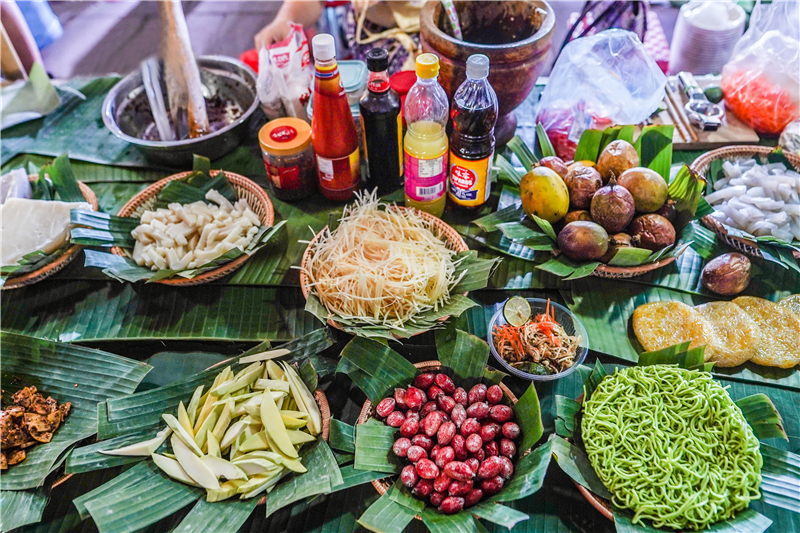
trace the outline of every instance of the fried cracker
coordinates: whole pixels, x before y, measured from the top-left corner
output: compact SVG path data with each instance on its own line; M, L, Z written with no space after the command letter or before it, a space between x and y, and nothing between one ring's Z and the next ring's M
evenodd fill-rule
M754 363L765 366L771 366L783 368L791 368L800 363L800 320L790 311L775 303L765 299L747 296L735 298L732 302L739 306L753 318L761 332L761 341L758 345L756 355L751 359Z
M706 361L714 361L718 367L734 367L742 364L756 355L757 348L761 340L761 333L754 319L740 307L732 302L718 301L696 306L695 308L709 323L714 333L711 345L705 350Z

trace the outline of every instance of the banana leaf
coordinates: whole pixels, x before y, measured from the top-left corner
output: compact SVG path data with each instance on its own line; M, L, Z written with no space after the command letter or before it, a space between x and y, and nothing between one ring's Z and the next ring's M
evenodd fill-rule
M511 163L501 155L497 154L494 161L494 168L497 172L497 178L502 181L510 183L519 187L519 185L523 176Z
M584 365L578 368L583 380L584 401L588 401L591 397L594 391L600 383L608 374L605 368L601 362L597 361L590 370Z
M768 529L774 523L769 519L751 509L747 509L739 513L734 517L724 522L721 522L705 530L706 532L721 533L762 533ZM614 520L617 533L653 533L664 530L656 529L645 525L635 524L632 523L630 514L613 509Z
M333 488L331 492L338 492L344 490L386 477L384 473L373 471L362 470L356 469L354 465L347 465L340 468L343 483Z
M329 444L332 449L347 452L355 452L355 427L351 425L334 418L330 419L330 429Z
M398 386L407 386L413 380L417 373L416 368L398 353L384 344L374 340L360 337L354 337L343 350L337 372L347 373L373 403L377 404L381 400Z
M566 439L570 439L574 437L577 423L577 415L581 408L581 404L575 400L561 395L554 395L556 410L556 414L555 427L557 435Z
M355 429L355 457L354 468L358 470L364 470L380 472L387 474L396 474L401 470L401 466L397 458L392 451L392 447L396 439L397 429L387 426L382 423L366 423L357 425Z
M533 381L522 396L513 407L515 418L520 427L522 435L522 439L519 446L519 450L523 452L531 448L542 436L544 432L538 396Z
M509 140L506 146L516 155L526 172L529 172L538 161L538 159L530 149L518 135L516 135ZM543 138L547 139L546 134Z
M550 437L553 453L560 468L575 481L597 495L605 499L609 500L611 495L602 482L597 476L587 456L580 448L560 437L554 435Z
M478 517L484 519L501 526L510 529L514 527L517 523L530 519L530 516L515 509L496 503L482 502L472 507L470 511Z
M425 508L425 502L413 496L408 488L404 486L397 480L389 491L391 499L399 504L419 513Z
M564 280L574 280L584 278L589 276L602 264L598 262L580 263L573 261L562 254L535 267L556 276L564 278Z
M488 233L500 229L501 224L513 222L521 222L526 216L522 208L516 205L512 205L482 217L474 220L471 223L476 225Z
M645 366L661 364L677 364L679 367L689 369L701 365L704 361L703 353L704 351L704 346L698 347L699 349L689 349L690 341L686 341L681 343L658 350L648 352L644 352L639 355L638 365Z
M383 495L362 514L358 520L358 524L367 529L379 533L403 533L409 523L413 520L416 512L398 503L391 498L391 490L395 490L393 485L392 489Z
M760 393L743 398L735 402L737 406L741 409L744 417L753 430L756 437L760 440L771 438L779 438L788 441L789 440L784 427L783 420L780 414L772 401L766 394Z
M640 165L658 172L668 182L672 160L672 140L674 125L659 125L645 126L634 142L633 137L635 127L628 125L626 126L614 126L602 131L596 130L588 130L584 131L576 148L574 159L576 161L584 160L596 162L603 149L611 142L618 139L626 140L633 145L640 157Z
M144 441L153 437L154 432L152 428L146 428L88 445L77 448L66 458L65 469L66 473L71 474L86 472L134 463L143 460L144 457L103 455L99 451L111 450Z
M535 130L536 134L536 146L542 157L549 157L557 155L553 146L541 123L537 123Z
M159 471L155 465L146 462L142 462L126 470L121 473L107 482L77 497L73 500L73 504L77 510L81 520L87 519L90 515L86 505L87 502L101 499L106 495L120 494L143 479Z
M12 530L25 525L39 522L49 499L44 487L35 489L23 490L6 490L0 491L0 531L4 532Z
M762 481L761 490L763 503L785 509L795 513L800 513L800 492L798 488L800 481L800 456L762 443L761 452L764 463L762 469Z
M23 256L15 265L7 265L0 267L0 287L4 284L8 278L29 273L39 269L59 259L69 247L71 245L67 244L49 254L39 251L32 252Z
M422 521L427 527L430 533L477 533L477 522L471 514L463 511L453 515L447 515L437 512L430 508L426 508L421 514Z
M216 533L236 533L239 529L250 516L258 504L259 498L252 498L244 500L231 499L223 506L218 505L218 502L210 503L201 498L192 508L188 514L171 533L195 533L199 531L212 531Z
M25 386L34 385L46 396L51 396L61 403L72 402L72 409L65 421L55 433L51 442L29 448L26 459L3 474L0 484L3 490L20 490L38 487L60 462L64 453L77 442L94 434L97 430L95 411L97 402L101 402L113 397L131 394L150 369L149 365L97 350L57 343L11 333L3 332L0 337L3 347L2 381L6 390L15 392Z
M527 455L519 459L516 465L514 475L499 493L483 501L488 502L510 502L524 499L532 495L541 489L554 451L551 442L545 442Z
M455 328L453 323L443 330L437 330L435 336L436 348L439 359L444 367L451 369L458 385L468 390L483 377L489 357L489 347L485 340Z

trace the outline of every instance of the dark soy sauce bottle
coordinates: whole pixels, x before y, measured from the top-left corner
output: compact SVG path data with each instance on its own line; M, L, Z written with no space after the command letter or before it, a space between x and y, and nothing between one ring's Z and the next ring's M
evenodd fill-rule
M397 190L403 184L403 173L402 120L400 99L396 92L390 88L388 73L388 52L380 48L374 48L366 54L369 76L367 90L359 101L360 113L365 144L365 157L367 164L367 189L377 188L380 196Z

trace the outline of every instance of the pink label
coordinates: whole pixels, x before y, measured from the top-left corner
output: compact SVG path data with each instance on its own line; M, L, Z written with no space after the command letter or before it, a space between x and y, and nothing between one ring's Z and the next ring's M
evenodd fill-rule
M446 193L447 173L447 153L432 159L422 159L414 157L406 152L404 161L405 171L405 188L406 196L412 200L420 202L427 202L434 201L442 197Z

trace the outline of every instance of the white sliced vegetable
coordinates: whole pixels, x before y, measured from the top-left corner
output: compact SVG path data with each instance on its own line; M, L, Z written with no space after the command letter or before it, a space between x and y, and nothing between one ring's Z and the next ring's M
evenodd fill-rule
M246 453L255 450L265 450L269 448L269 445L265 431L259 431L246 439L239 447L239 451Z
M265 459L270 461L277 465L282 465L288 459L283 456L279 454L269 451L261 450L259 451L252 451L248 453L243 454L236 459L232 461L235 465L239 461L251 459Z
M195 441L186 431L183 427L173 415L166 413L162 414L162 418L167 424L194 453L199 456L203 455L202 451Z
M247 482L243 479L237 479L235 480L230 480L220 485L220 489L207 490L206 502L218 502L230 498L238 493L238 488Z
M207 455L200 458L210 470L219 478L224 478L227 480L237 480L242 479L246 480L247 476L243 470L227 460L217 457Z
M232 412L236 403L233 398L229 398L221 413L219 418L212 432L217 441L222 439L232 420Z
M253 369L248 372L237 379L225 382L210 391L211 396L220 396L243 388L248 386L259 378L263 371L263 366L259 363L255 363Z
M321 433L321 413L312 394L300 377L290 365L284 364L285 375L288 377L293 396L299 410L307 412L310 416L308 427L310 432L314 435Z
M193 427L186 409L182 401L178 405L178 414L177 418L182 427L184 427L189 434L193 436Z
M239 363L244 364L273 359L287 355L291 352L285 349L276 349L272 350L258 353L243 357L239 359Z
M281 391L286 393L290 393L290 388L288 383L283 381L278 380L266 379L258 379L252 387L257 390L262 390Z
M212 431L207 431L207 439L206 443L208 455L216 457L221 457L221 451L219 443L214 435Z
M276 380L281 380L284 374L283 370L272 360L266 360L266 370L270 378Z
M151 457L156 465L170 477L184 483L198 487L201 486L193 480L185 471L178 462L179 461L157 454L152 454Z
M290 440L282 421L278 408L269 391L265 391L261 406L261 419L265 431L269 437L283 454L291 458L298 458L297 452Z
M225 406L215 406L205 419L200 427L195 434L195 441L198 447L202 449L205 445L207 435L207 431L212 430L215 426L220 414L223 410Z
M154 438L141 442L133 444L112 450L98 451L103 454L118 456L149 456L155 452L172 432L171 428L167 427L158 432Z
M246 473L249 476L258 475L267 472L276 472L282 470L283 467L264 459L247 459L245 460L237 461L236 466Z
M196 420L198 414L198 410L200 406L200 400L203 395L204 386L200 385L195 391L187 407L187 411L189 416L190 423L193 427Z
M220 448L224 450L233 444L236 439L245 429L249 421L244 420L240 420L235 422L229 427L220 443Z
M207 489L219 489L220 486L217 478L210 468L191 450L183 442L177 435L172 435L171 442L176 459L185 472L201 486Z
M290 440L294 445L300 445L309 442L313 442L317 438L304 431L292 430L287 430Z

